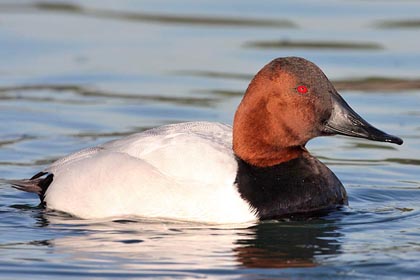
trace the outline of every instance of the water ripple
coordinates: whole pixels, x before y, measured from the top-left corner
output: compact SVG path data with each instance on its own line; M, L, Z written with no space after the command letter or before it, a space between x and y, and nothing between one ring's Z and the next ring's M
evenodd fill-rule
M39 11L59 13L59 12L105 19L140 22L147 22L172 25L175 24L193 26L235 27L282 28L293 28L297 27L291 20L247 18L234 17L208 16L203 15L199 16L191 15L178 15L151 13L129 12L110 10L105 10L88 8L75 4L69 3L38 2L32 5L14 4L0 5L0 11L13 12L27 12L32 10Z

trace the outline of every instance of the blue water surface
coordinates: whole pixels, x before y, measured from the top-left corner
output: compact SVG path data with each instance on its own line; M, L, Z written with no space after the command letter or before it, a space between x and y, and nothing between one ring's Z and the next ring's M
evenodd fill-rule
M420 275L420 59L420 1L338 1L213 1L98 1L65 0L61 1L2 1L0 7L0 179L28 178L53 161L70 152L163 124L196 120L218 121L231 124L234 112L252 76L269 61L280 56L302 56L317 63L337 86L343 96L359 114L376 126L405 140L404 146L340 137L317 138L308 144L308 149L330 167L342 181L348 191L350 206L322 217L305 220L272 221L239 225L209 225L134 217L108 220L82 220L42 209L35 195L17 191L6 184L0 184L0 279L130 278L323 279L418 279Z

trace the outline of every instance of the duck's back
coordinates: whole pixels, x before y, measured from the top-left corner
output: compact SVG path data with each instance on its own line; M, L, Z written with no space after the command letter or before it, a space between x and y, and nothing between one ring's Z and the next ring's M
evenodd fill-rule
M237 168L237 164L232 151L232 127L223 124L206 122L190 122L159 127L74 153L57 161L44 171L53 174L53 181L46 191L44 200L48 208L64 211L83 218L97 218L126 215L134 215L216 222L244 222L255 218L246 202L242 200L234 184Z

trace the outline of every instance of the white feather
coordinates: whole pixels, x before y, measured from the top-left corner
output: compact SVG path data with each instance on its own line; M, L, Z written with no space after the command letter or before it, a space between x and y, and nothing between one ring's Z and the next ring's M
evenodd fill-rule
M139 133L92 148L82 150L57 161L45 170L54 174L54 180L47 190L45 198L48 208L63 211L82 218L101 218L117 216L132 215L220 223L237 223L251 221L257 219L248 203L241 198L234 183L237 169L237 164L232 151L232 127L223 124L206 122L192 122L164 126Z

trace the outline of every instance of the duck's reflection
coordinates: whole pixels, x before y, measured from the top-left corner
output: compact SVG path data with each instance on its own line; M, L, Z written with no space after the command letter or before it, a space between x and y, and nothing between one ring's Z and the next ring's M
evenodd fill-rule
M294 222L273 222L235 226L213 226L161 221L139 220L89 221L58 215L45 215L38 224L57 233L57 229L62 230L63 234L48 242L55 252L72 256L73 261L88 260L94 262L105 259L112 259L113 265L118 265L112 269L180 269L187 264L190 269L208 269L222 267L274 268L311 267L322 263L325 258L338 254L340 250L340 234L334 222L325 220Z
M340 233L334 223L322 220L307 222L289 222L267 223L261 223L248 229L253 232L253 237L238 239L234 250L239 261L243 266L251 268L279 268L302 267L310 267L317 266L324 258L338 254L341 246L339 242Z

